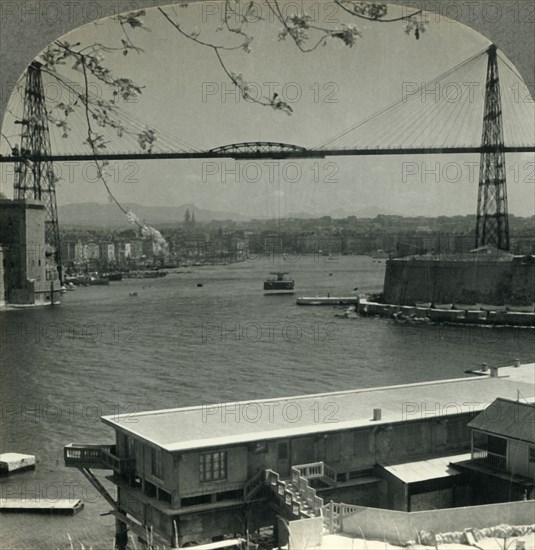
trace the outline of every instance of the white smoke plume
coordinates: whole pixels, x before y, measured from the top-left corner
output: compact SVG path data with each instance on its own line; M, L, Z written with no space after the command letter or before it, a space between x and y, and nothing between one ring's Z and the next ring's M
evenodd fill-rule
M167 256L169 252L169 247L167 242L158 230L152 227L147 225L141 221L139 219L132 211L128 211L126 215L129 222L130 223L139 227L143 236L151 238L155 245L155 254Z

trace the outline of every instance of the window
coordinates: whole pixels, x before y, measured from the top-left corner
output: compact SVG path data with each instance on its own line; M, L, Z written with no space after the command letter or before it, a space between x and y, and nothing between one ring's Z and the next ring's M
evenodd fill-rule
M161 450L157 449L151 448L151 473L156 477L163 480L163 459Z
M535 447L531 447L530 446L529 451L528 459L530 463L535 463Z
M227 479L227 455L226 451L220 451L222 452L207 453L200 455L200 481L213 481Z

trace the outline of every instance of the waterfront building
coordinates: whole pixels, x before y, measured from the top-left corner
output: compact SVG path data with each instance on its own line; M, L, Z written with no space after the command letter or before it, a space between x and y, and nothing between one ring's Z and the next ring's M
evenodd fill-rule
M80 241L82 240L77 240L79 241L75 244L74 251L74 259L75 263L80 264L84 264L87 260L87 259L85 255L85 245Z
M60 285L58 272L51 252L45 246L45 207L42 202L34 200L16 200L0 199L0 243L3 248L3 264L4 270L3 279L6 301L11 304L24 305L40 305L50 303L53 298L54 292L59 291Z
M243 533L276 523L276 515L291 519L321 517L324 505L329 501L369 507L404 510L462 506L478 501L469 477L452 468L452 464L471 459L472 445L471 425L495 398L515 399L522 394L530 404L534 402L534 364L480 372L474 376L457 379L275 399L217 404L103 417L102 421L115 431L115 443L108 445L68 445L64 450L65 464L80 469L113 506L118 528L118 542L125 541L126 525L143 537L149 528L164 543L176 547L229 533ZM95 467L114 471L110 478L117 487L116 502L105 490L92 472ZM509 499L518 498L518 493L507 493Z
M472 487L478 504L483 504L513 500L535 499L535 408L532 403L520 400L516 401L499 397L484 411L475 417L468 425L472 430L471 456L469 460L455 465L463 470Z
M84 245L84 257L87 261L92 262L97 261L100 257L100 249L97 243L94 242L90 242Z
M107 243L106 246L106 257L108 262L113 264L116 260L115 249L115 245L112 243Z
M535 256L517 256L489 247L483 247L462 255L425 255L391 259L387 262L384 283L384 302L389 304L415 306L417 302L425 302L443 304L479 304L499 306L531 306L535 301Z

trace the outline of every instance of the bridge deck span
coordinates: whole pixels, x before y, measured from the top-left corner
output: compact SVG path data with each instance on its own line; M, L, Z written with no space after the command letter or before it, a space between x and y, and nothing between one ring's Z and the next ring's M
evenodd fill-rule
M328 150L313 149L307 150L265 151L245 151L241 152L221 150L217 151L171 152L163 152L151 153L147 152L131 153L104 153L95 155L87 153L75 154L53 154L49 155L5 156L0 155L0 163L14 163L29 160L33 162L43 161L52 161L57 162L79 160L161 160L184 159L228 158L237 159L291 159L320 158L342 156L388 156L411 155L462 154L479 154L487 152L522 153L535 153L535 146L504 146L497 148L480 147L417 148L358 149Z

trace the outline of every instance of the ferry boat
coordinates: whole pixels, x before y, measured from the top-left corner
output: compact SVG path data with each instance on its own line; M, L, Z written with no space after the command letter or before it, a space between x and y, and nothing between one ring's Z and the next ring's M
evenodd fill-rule
M264 295L289 294L294 294L294 287L295 283L293 279L286 279L284 276L288 274L287 272L282 272L271 272L270 274L275 276L274 278L270 278L264 281Z

